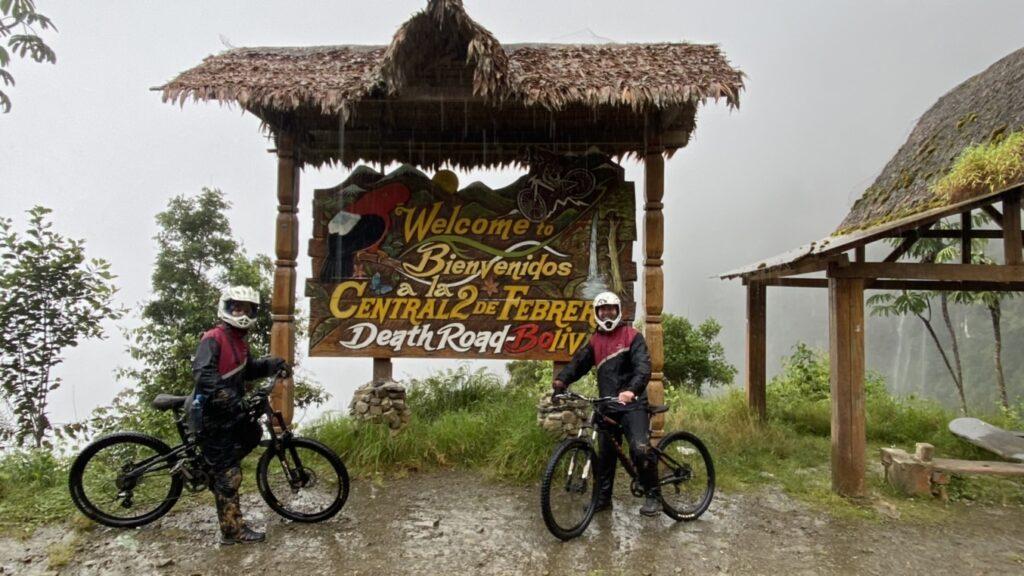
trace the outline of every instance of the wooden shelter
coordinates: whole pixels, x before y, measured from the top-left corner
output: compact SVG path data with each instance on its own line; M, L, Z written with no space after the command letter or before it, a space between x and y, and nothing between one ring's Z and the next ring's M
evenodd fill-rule
M686 144L694 128L696 107L710 99L722 99L737 108L744 75L731 67L717 46L679 43L578 45L540 44L501 45L493 35L467 15L461 0L429 0L426 8L401 25L388 46L333 46L298 48L237 48L211 57L158 88L167 102L213 100L236 104L260 118L277 143L278 171L277 261L274 279L272 353L294 359L294 314L298 236L299 169L337 163L347 167L362 162L407 163L427 168L519 166L525 149L539 146L558 153L582 153L593 147L609 155L642 157L645 164L645 319L654 372L650 388L652 398L659 402L662 388L663 227L664 159ZM388 360L375 358L374 376L391 375ZM290 418L290 392L276 400Z
M741 278L747 289L747 366L746 386L748 405L762 417L766 416L766 292L768 287L828 288L832 423L832 488L843 495L859 495L865 492L864 290L1024 291L1024 261L1022 257L1021 204L1021 175L1008 174L994 186L984 182L946 190L937 183L950 172L961 153L971 145L995 142L1024 128L1024 50L1018 50L950 91L923 115L905 143L854 206L833 235L781 255L720 275L725 279ZM913 263L900 261L922 237L960 240L961 263ZM972 263L972 239L1002 242L1002 258L992 265ZM891 243L882 261L867 261L867 246ZM980 210L989 216L995 227L973 228L971 215ZM951 217L959 217L960 229L935 228L936 224Z

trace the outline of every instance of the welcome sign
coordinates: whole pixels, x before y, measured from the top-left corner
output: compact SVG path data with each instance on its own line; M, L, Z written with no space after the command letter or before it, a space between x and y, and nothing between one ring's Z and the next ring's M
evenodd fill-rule
M636 267L632 260L632 244L636 238L634 187L624 180L622 168L603 155L565 156L543 153L534 157L529 173L497 191L477 182L460 190L453 172L441 171L431 177L407 165L385 175L364 166L356 169L340 186L314 192L314 236L310 243L314 277L307 282L306 295L311 298L310 356L443 357L567 360L586 340L592 325L590 301L598 293L609 289L623 296L625 316L632 317Z

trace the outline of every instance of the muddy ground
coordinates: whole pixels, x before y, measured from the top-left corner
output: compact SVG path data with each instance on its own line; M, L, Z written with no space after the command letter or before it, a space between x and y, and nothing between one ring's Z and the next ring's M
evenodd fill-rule
M216 523L205 493L198 505L184 505L151 526L127 531L101 527L81 528L83 521L43 528L27 539L0 537L0 574L155 574L210 575L252 573L301 575L330 574L703 574L770 574L780 576L804 574L1024 574L1024 510L1018 507L952 505L957 508L937 521L922 522L888 517L878 520L839 518L796 501L773 489L741 494L718 494L708 513L694 523L674 523L666 517L644 518L637 514L638 500L619 494L614 511L600 514L582 538L563 544L548 533L539 514L538 489L487 482L474 473L446 472L416 475L379 484L356 480L349 502L335 519L319 525L299 525L279 519L254 495L246 496L245 509L253 524L267 529L269 540L266 544L220 548L216 543Z

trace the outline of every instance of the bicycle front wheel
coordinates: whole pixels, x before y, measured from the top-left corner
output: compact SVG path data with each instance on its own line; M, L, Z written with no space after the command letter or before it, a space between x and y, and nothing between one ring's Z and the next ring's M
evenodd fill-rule
M136 527L152 522L165 514L172 508L182 492L183 482L180 475L170 472L177 459L168 455L171 451L167 444L152 436L130 432L113 434L99 439L88 445L74 460L69 473L69 488L72 500L80 511L94 521L111 527L126 528Z
M710 453L701 440L691 433L680 431L669 434L658 443L659 480L664 513L678 521L688 521L695 520L707 510L713 498L715 486L715 472Z
M541 486L541 505L544 522L551 533L562 541L574 538L583 533L593 518L597 496L596 468L595 470L596 455L590 443L577 438L571 438L562 442L556 449L545 470Z
M330 448L312 439L295 437L284 441L280 451L271 446L261 457L257 467L256 478L259 491L269 507L282 516L294 521L310 523L324 521L334 516L340 511L347 499L349 491L349 477L343 462Z

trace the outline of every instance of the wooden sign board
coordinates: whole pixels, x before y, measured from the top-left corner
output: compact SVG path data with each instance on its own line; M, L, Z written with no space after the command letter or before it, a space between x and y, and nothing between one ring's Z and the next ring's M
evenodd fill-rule
M407 165L385 175L361 165L340 186L314 192L314 234L309 246L313 276L306 284L306 296L310 297L310 356L437 357L567 360L585 342L593 324L590 302L598 292L611 290L623 297L625 317L632 318L636 266L632 259L632 244L636 238L634 186L623 178L623 169L604 155L566 156L547 154L535 157L528 174L497 191L477 182L459 190L454 173L440 170L433 178Z

